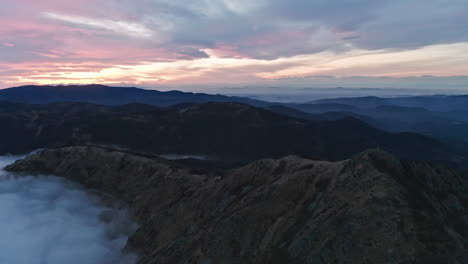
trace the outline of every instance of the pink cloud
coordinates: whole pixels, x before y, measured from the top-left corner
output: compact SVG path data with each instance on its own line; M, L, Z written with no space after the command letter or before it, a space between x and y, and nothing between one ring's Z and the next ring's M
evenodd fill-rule
M227 11L222 8L210 9L202 3L180 5L179 1L81 0L70 1L56 0L3 0L0 12L0 73L3 85L39 81L84 81L156 83L161 82L215 82L219 80L234 82L241 80L255 81L284 75L299 76L310 73L375 75L394 74L433 74L451 72L456 73L467 71L453 59L436 69L442 57L421 62L414 58L415 63L408 62L406 57L392 64L367 66L373 59L357 65L348 61L344 64L332 64L328 62L339 58L341 54L359 47L351 45L349 50L345 44L356 44L361 41L380 42L377 36L383 32L391 37L385 44L398 40L400 33L408 33L407 28L401 27L395 34L389 26L386 31L374 27L365 32L359 32L357 27L336 27L336 21L329 21L329 17L317 22L318 15L308 18L309 13L302 10L289 10L293 13L298 11L305 16L299 21L281 15L283 8L278 9L274 17L269 17L268 13L257 10L252 14ZM327 50L332 56L317 66L312 60L298 61L295 56L317 54ZM343 9L339 14L339 24L353 24L357 17L353 10ZM403 43L414 43L413 49L421 48L419 39L432 34L408 34ZM452 25L451 19L464 20L466 11L459 11L458 16L450 16L441 29ZM411 23L417 29L427 31L432 28L431 23ZM442 30L434 33L461 36L454 26L454 31ZM463 39L451 37L449 43L465 43ZM410 19L418 15L410 12ZM293 4L285 7L294 9ZM452 54L446 58L458 57ZM335 9L332 3L328 8ZM461 48L459 54L466 51ZM101 75L96 73L111 72Z

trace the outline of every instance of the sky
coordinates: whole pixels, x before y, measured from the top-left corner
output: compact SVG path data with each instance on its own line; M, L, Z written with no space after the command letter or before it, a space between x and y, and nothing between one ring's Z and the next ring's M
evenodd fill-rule
M120 85L135 85L148 88L180 87L184 90L202 90L208 87L228 88L247 87L252 91L260 87L281 87L285 93L292 87L321 87L443 89L468 89L468 0L212 0L0 0L0 88L31 84L83 84L94 83Z

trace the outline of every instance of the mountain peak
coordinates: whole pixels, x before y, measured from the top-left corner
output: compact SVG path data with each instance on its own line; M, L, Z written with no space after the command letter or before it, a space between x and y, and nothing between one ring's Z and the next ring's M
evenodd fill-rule
M463 180L462 175L454 171L417 163L405 164L381 150L369 150L350 160L335 162L317 161L294 156L256 161L240 168L217 173L195 170L162 159L91 147L70 147L45 150L7 167L10 171L54 174L79 182L88 187L111 194L132 206L141 227L129 240L129 247L140 249L143 254L139 263L200 263L198 259L208 259L210 263L239 263L239 257L230 252L241 251L246 259L256 258L245 263L333 263L386 263L390 257L400 263L412 262L416 259L423 263L454 263L466 256L463 245L467 227L465 217L467 185L459 185Z

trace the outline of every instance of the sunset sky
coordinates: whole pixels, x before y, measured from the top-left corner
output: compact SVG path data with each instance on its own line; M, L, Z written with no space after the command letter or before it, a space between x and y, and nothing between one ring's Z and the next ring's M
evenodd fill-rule
M73 84L77 83L130 84L145 87L183 87L187 90L213 85L223 87L252 85L269 86L337 87L361 87L459 89L468 88L468 0L233 0L0 0L0 88L31 84Z

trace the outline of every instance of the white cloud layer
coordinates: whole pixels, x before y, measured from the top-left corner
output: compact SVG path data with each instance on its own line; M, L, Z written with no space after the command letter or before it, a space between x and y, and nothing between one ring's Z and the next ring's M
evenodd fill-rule
M111 19L98 19L89 17L60 14L48 12L46 12L42 15L47 18L65 22L83 26L86 26L98 29L102 29L114 32L115 33L122 34L138 38L147 38L152 37L154 32L142 24L132 22L109 20Z
M56 177L42 177L24 176L17 177L0 170L0 233L2 237L0 241L0 263L12 264L135 264L135 257L131 255L123 255L120 250L125 246L128 234L135 229L135 224L131 222L125 212L107 208L101 204L97 200L78 186ZM11 157L0 157L0 169L15 159ZM108 222L103 222L104 218L108 219Z

